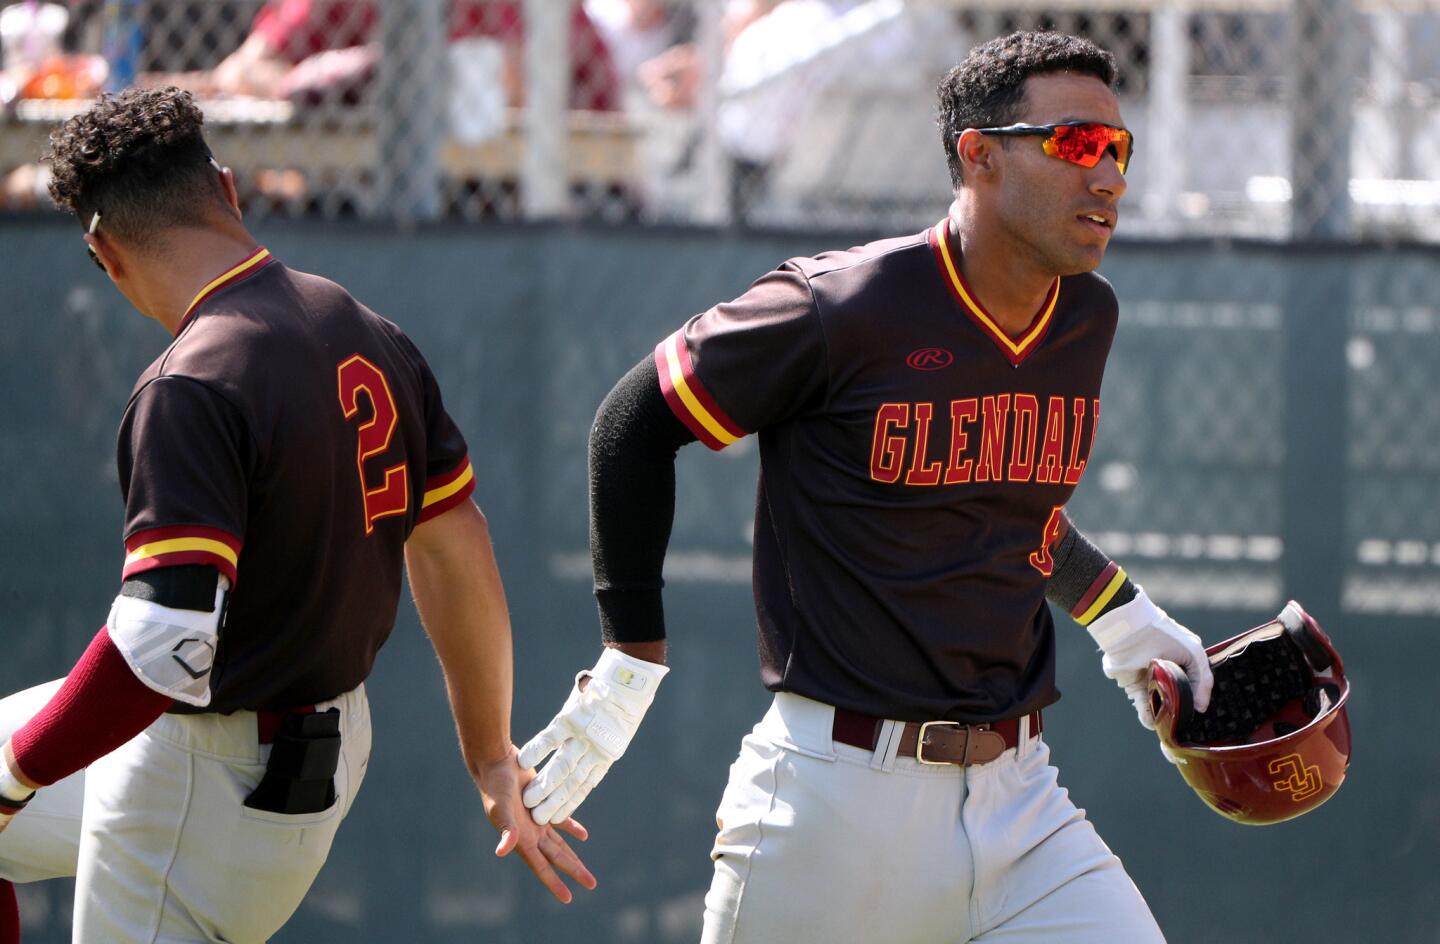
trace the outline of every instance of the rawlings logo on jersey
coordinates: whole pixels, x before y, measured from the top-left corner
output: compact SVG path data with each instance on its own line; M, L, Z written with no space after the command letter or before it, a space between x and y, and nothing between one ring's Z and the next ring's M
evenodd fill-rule
M1099 399L1050 397L1043 408L1038 397L1028 392L957 399L938 409L935 403L887 403L876 409L869 471L873 481L918 486L950 485L977 482L1028 482L1074 486L1082 477L1094 439L1099 413ZM946 446L936 450L931 426L936 424L949 425L939 438Z
M930 347L918 349L910 353L906 360L907 365L913 369L923 371L934 371L949 367L954 361L954 355L948 350L941 348Z

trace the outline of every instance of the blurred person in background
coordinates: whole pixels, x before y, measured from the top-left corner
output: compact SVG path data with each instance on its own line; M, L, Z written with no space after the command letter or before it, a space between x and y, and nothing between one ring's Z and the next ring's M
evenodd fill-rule
M372 80L380 52L379 45L371 42L379 13L375 4L353 0L272 0L260 9L243 44L209 72L186 84L206 95L356 101ZM486 38L498 42L503 50L501 78L508 106L521 107L525 103L524 24L523 4L517 0L455 0L449 6L449 34L451 42ZM607 111L618 108L618 85L609 50L582 6L576 6L570 18L570 108Z
M795 147L805 117L833 83L892 68L913 48L902 5L894 0L729 0L721 17L722 61L717 80L716 135L731 164L729 202L732 219L743 223L765 195L771 169ZM688 110L696 105L702 67L696 43L678 43L640 64L637 77L651 102L665 109Z
M645 64L671 49L689 42L693 37L695 17L693 8L676 4L673 0L585 0L584 10L609 49L617 73L628 96L645 96L641 75Z

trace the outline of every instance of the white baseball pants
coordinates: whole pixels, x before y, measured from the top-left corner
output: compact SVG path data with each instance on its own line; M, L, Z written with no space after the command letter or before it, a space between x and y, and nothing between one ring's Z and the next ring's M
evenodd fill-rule
M875 753L832 741L832 707L783 692L744 741L716 816L719 830L712 854L716 869L706 901L702 944L965 944L1163 944L1164 938L1137 888L1056 779L1045 743L1025 731L1020 744L990 763L968 767L926 765L895 755L900 724L886 720Z
M364 776L372 742L368 703L363 686L317 708L339 707L343 748L335 779L337 801L330 809L316 814L284 815L245 808L242 802L262 777L271 746L258 744L255 713L165 715L130 742L68 779L44 789L0 836L0 877L21 883L65 876L76 876L73 941L77 944L260 944L274 934L295 911L325 861L338 825L348 812ZM61 684L58 680L0 700L0 743L35 715Z

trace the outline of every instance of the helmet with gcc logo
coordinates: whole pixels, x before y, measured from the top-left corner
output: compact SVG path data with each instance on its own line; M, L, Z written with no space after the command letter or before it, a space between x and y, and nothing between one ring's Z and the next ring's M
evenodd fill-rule
M1194 712L1187 676L1175 664L1158 659L1152 663L1151 700L1163 752L1203 801L1219 814L1242 824L1261 825L1285 821L1310 811L1332 796L1343 781L1352 748L1346 705L1350 691L1341 659L1319 624L1292 600L1274 620L1206 649L1216 679L1210 705L1204 714Z

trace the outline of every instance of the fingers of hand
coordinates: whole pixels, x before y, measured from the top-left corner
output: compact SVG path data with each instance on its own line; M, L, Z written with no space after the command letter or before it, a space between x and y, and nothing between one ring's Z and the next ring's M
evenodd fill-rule
M591 889L596 887L597 881L578 855L561 836L552 829L547 828L543 831L539 844L541 851L554 866L586 888Z
M558 833L548 827L527 829L517 848L523 860L537 877L557 899L568 904L573 898L571 891L557 873L556 868L589 890L595 888L598 882L578 856Z
M520 767L526 769L535 767L558 746L561 736L558 726L554 722L536 735L520 749L517 760Z
M588 840L588 830L577 820L570 818L554 825L556 829L562 830L578 840L583 841Z
M1208 709L1212 692L1214 679L1208 658L1200 648L1199 651L1191 654L1191 661L1184 667L1190 683L1195 712L1203 713Z
M555 815L551 817L551 823L557 825L561 822L567 820L606 774L610 765L606 763L596 763L577 789Z
M1127 688L1127 692L1135 708L1140 724L1150 730L1154 730L1155 722L1149 699L1148 685L1132 688Z
M572 893L556 873L545 854L539 849L537 840L533 837L520 842L517 850L522 859L535 875L558 900L567 904L572 900Z
M535 808L532 815L537 823L552 825L557 825L565 821L584 799L593 785L591 778L596 783L608 768L610 764L595 754L587 754L563 785L548 796L545 801Z
M533 809L543 804L545 800L561 788L571 776L576 765L586 753L586 742L573 738L564 742L534 779L525 788L522 798L526 807Z

